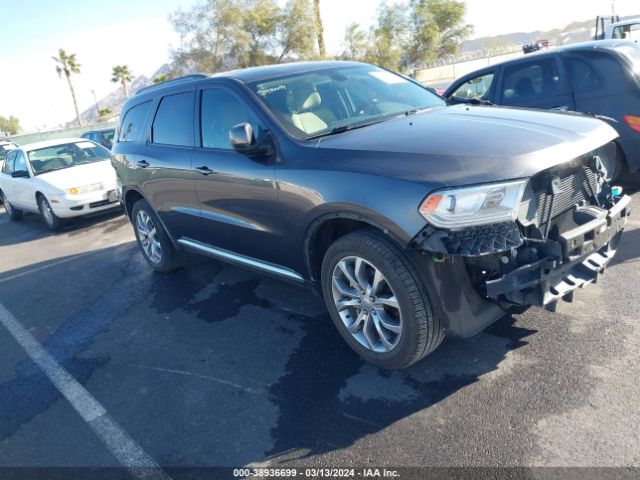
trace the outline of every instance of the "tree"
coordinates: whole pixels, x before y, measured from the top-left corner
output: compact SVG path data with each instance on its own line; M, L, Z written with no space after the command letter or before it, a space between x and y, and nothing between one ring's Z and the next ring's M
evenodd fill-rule
M402 4L392 5L381 3L378 10L378 16L375 24L371 27L369 47L365 56L365 60L380 66L394 70L398 70L402 62L409 32L406 6Z
M98 115L99 119L103 119L103 118L108 116L111 115L112 111L110 108L103 108L98 111Z
M240 68L267 64L274 61L272 53L276 44L277 27L280 20L281 12L276 0L245 0L245 7L242 19L242 26L241 31L232 43L231 53Z
M315 22L311 10L309 0L288 0L285 6L281 19L279 27L279 32L280 54L277 60L279 64L288 55L293 54L302 59L306 59L313 58L316 53L314 47L315 40L314 36L315 28Z
M324 39L324 29L322 20L321 16L320 5L320 0L314 0L314 12L316 32L317 40L318 42L319 54L321 58L326 58L326 51Z
M454 0L411 0L410 5L411 29L411 39L407 49L409 63L413 64L420 63L426 63L438 57L457 53L461 44L473 31L472 26L465 24L464 19L466 7L463 2Z
M112 77L111 81L114 83L120 83L122 86L124 92L125 98L128 98L127 84L133 80L133 74L126 65L117 65L112 68Z
M368 45L368 40L367 33L361 29L360 24L353 22L346 27L344 41L344 49L341 58L344 60L362 60L366 56Z
M79 74L81 65L76 62L76 54L67 54L64 49L59 49L58 57L51 57L56 63L56 71L61 79L63 74L64 74L69 86L71 93L75 111L76 113L76 119L79 126L82 126L82 122L80 116L74 89L71 80L71 74Z
M0 115L0 133L7 136L14 135L18 134L21 130L19 123L19 119L13 116L9 116L9 118L4 117Z
M246 35L242 30L243 24L243 14L246 10L241 4L234 0L206 0L205 2L197 5L187 12L179 10L170 16L170 20L174 28L181 36L181 47L173 52L173 58L178 67L187 71L200 70L214 73L221 70L226 56L233 50L235 39Z
M159 75L154 78L153 79L153 83L156 84L158 84L167 81L169 78L167 74L163 74Z

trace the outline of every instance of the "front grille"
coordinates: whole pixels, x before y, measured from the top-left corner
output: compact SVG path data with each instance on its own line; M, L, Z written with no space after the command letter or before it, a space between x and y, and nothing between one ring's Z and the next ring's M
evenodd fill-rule
M538 207L536 211L536 217L538 225L546 224L549 219L553 219L572 209L575 205L597 205L595 194L598 188L596 175L588 165L578 165L568 169L544 172L533 179L536 198ZM560 178L559 187L560 192L554 196L550 187L552 177Z

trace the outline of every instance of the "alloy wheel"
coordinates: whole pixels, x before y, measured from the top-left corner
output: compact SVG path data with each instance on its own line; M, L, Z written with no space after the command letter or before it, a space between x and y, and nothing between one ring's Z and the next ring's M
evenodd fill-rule
M332 293L336 308L346 328L357 342L367 349L379 353L388 353L397 347L402 333L403 323L399 302L388 281L381 271L370 262L358 256L351 256L341 259L336 265L332 274Z
M137 212L136 221L136 228L138 233L140 244L145 253L151 262L158 265L162 260L162 249L158 235L158 231L153 221L148 213L143 210Z

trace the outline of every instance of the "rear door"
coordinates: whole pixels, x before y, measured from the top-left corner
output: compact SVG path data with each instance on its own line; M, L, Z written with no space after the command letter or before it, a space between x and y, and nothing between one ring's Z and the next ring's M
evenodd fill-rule
M153 116L147 134L146 145L137 152L135 163L137 171L137 183L173 237L189 236L200 230L200 210L193 182L199 177L192 167L192 160L194 140L194 102L195 96L194 89L188 87L182 90L174 90L157 99L152 106Z
M503 66L497 94L497 103L501 105L545 109L574 110L575 106L571 90L558 55L536 55L532 58Z

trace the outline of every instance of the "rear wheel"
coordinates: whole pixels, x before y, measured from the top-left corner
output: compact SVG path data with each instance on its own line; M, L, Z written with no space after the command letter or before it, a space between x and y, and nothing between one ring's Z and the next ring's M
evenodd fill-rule
M362 230L342 237L330 246L323 261L322 270L322 283L324 299L333 321L345 341L363 358L379 367L387 369L400 369L410 366L437 348L444 336L444 331L438 318L434 316L428 296L420 279L409 261L388 239L374 231Z
M15 208L7 199L4 192L0 192L5 209L5 211L11 220L17 220L23 218L23 211Z
M60 225L60 219L56 216L51 207L48 201L44 195L40 195L38 198L38 204L40 213L43 220L49 229L53 230L57 229Z
M140 199L134 205L132 209L132 217L137 243L145 259L154 270L161 272L173 270L181 265L182 256L175 249L163 227L152 208L144 199Z

